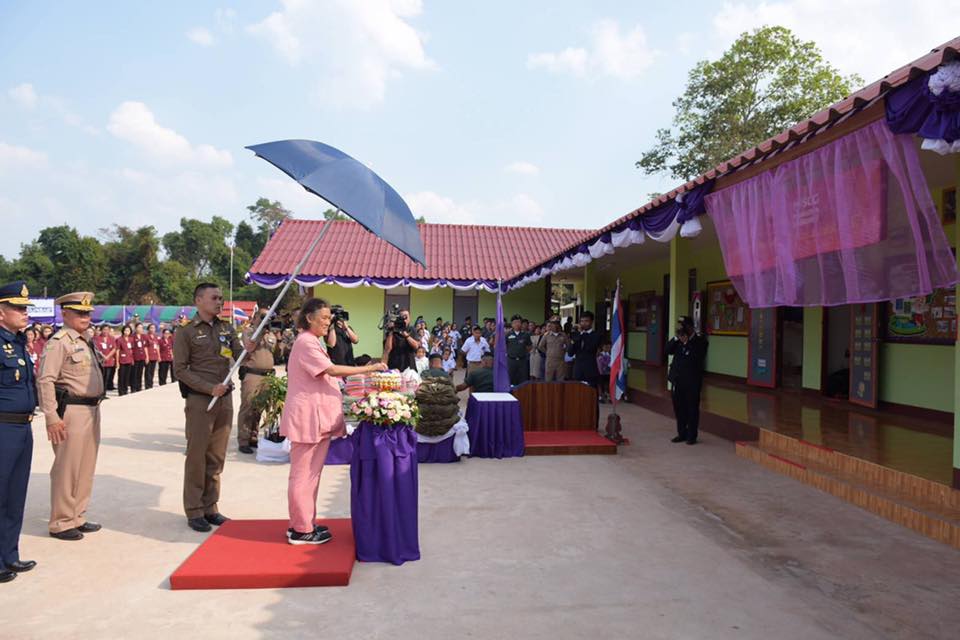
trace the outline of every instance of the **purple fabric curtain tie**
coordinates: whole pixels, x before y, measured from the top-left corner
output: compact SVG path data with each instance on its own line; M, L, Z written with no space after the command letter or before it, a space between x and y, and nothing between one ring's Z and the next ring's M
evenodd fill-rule
M924 139L923 148L943 154L960 151L960 144L956 144L960 138L960 60L940 65L936 70L919 76L885 96L885 109L886 121L892 133L917 134Z

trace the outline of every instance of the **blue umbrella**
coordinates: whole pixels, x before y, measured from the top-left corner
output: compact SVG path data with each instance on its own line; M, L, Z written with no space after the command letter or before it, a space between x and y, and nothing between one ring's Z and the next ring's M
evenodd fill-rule
M371 169L345 153L331 146L311 140L284 140L245 147L288 175L307 190L329 202L373 233L425 267L424 249L416 221L411 211L400 195Z
M370 231L425 267L424 251L417 223L408 206L394 189L369 168L340 150L319 142L307 140L283 140L246 147L288 175L307 190L332 204ZM311 243L251 338L255 343L269 322L286 292L332 224L332 218L323 225L319 234ZM233 374L240 366L247 354L245 347L222 382L229 385ZM216 404L217 396L208 403L208 412Z

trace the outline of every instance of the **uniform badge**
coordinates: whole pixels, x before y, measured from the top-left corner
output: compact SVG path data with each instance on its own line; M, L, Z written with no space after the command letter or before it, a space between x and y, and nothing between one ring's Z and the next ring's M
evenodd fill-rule
M27 297L29 296L29 292L27 286L24 284L21 290L21 297Z
M20 371L18 368L15 372L15 381L19 381L21 376Z
M18 364L21 366L25 366L26 364L25 360L21 358L19 359L18 360Z

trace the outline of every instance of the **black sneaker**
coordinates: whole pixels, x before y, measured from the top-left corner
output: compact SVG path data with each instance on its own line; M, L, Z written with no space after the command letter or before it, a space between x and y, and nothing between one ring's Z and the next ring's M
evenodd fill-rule
M321 525L315 525L314 532L327 532L329 531L328 527ZM294 528L287 528L287 536L289 539L294 532Z
M317 545L329 542L332 538L331 534L327 531L321 532L316 530L309 533L302 533L294 531L288 536L288 543L292 545Z
M213 514L208 514L204 516L204 520L214 526L219 526L230 520L219 513L215 513Z
M253 454L254 452L253 448L248 445L238 446L238 450L240 453L247 454Z
M686 439L680 436L677 436L671 439L672 444L673 443L677 443L684 442L685 440Z

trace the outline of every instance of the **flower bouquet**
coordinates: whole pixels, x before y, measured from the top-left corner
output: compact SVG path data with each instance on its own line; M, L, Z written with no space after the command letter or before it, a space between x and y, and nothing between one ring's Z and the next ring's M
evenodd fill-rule
M364 421L383 426L407 425L416 426L420 419L420 411L415 399L401 393L390 391L373 391L362 398L351 403L349 407L350 418L359 421Z

